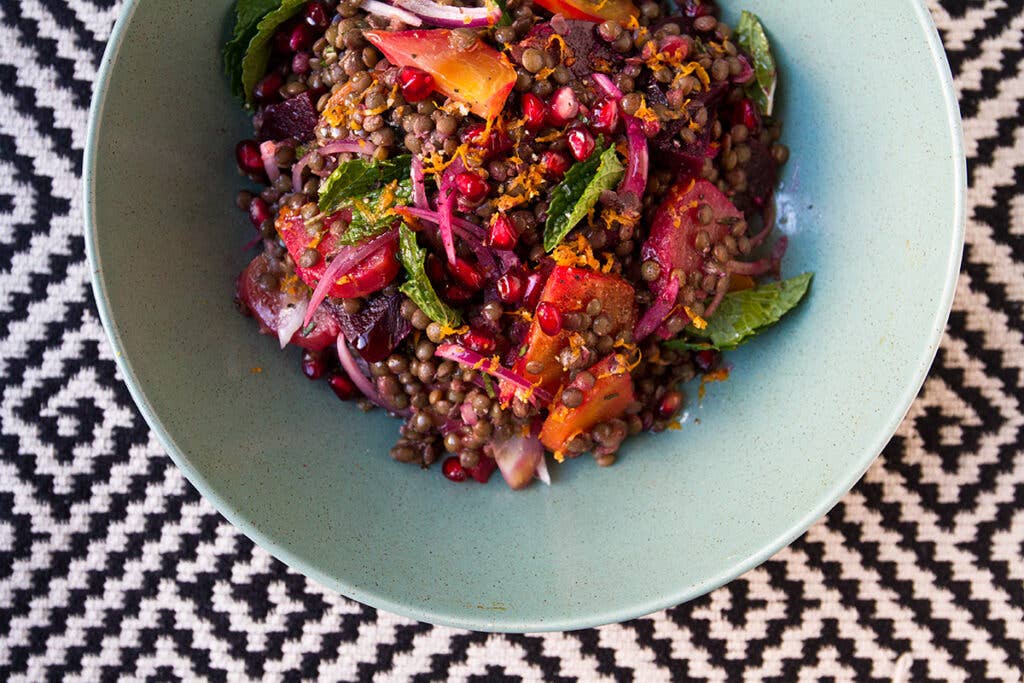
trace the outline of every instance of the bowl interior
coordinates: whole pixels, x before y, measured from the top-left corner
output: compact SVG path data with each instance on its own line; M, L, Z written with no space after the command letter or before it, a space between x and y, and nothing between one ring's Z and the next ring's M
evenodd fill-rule
M527 630L576 628L633 617L697 596L757 563L801 532L858 478L898 425L929 367L947 315L962 245L963 158L948 69L927 13L916 0L875 3L748 0L768 28L783 75L779 92L787 142L793 151L780 198L781 230L791 237L785 273L817 272L809 300L782 324L728 358L735 365L729 382L710 385L702 403L694 395L683 430L631 439L616 466L604 472L587 457L553 469L554 485L514 493L501 484L453 486L437 473L395 464L386 454L397 433L397 421L339 404L324 384L302 378L296 351L281 352L232 306L233 280L250 255L240 250L253 230L232 203L241 182L234 168L233 145L249 131L246 117L228 92L219 59L230 0L129 3L104 62L89 141L86 186L88 240L100 308L132 393L177 464L232 522L287 563L353 598L423 620L480 629ZM728 16L735 20L741 5L725 0Z

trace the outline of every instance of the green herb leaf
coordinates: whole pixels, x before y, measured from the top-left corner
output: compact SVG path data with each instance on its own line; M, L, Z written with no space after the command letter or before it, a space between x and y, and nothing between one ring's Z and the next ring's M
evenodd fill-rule
M399 257L409 277L400 287L400 291L408 296L429 318L450 328L456 328L462 323L459 313L443 302L436 293L425 271L426 250L417 246L415 234L407 225L402 224L399 229Z
M597 202L602 191L614 187L621 179L625 169L617 158L614 146L610 146L599 154L592 154L586 161L576 163L566 174L562 181L553 189L544 234L544 247L547 252L552 252L565 237L587 214Z
M689 336L707 339L711 347L722 350L731 350L741 345L766 328L776 323L802 300L807 291L812 278L812 273L806 273L784 281L768 283L752 289L727 294L719 307L709 319L707 327L701 331L690 325L686 330ZM695 341L674 340L666 343L667 347L679 350L694 350Z
M513 22L513 18L507 7L507 0L495 0L495 3L501 11L501 15L498 21L498 26L510 26Z
M225 74L229 77L232 93L240 98L244 96L242 81L242 62L247 48L257 30L257 24L265 15L279 6L280 0L239 0L235 5L235 22L232 37L224 46L223 55Z
M273 35L280 26L290 19L301 10L307 0L280 0L276 8L265 14L256 25L256 31L248 44L241 62L241 79L242 89L247 104L252 105L253 90L260 79L265 75L271 52Z
M361 159L354 159L341 164L321 183L318 203L319 209L325 213L332 213L344 204L344 200L362 197L379 185L388 183L392 181L410 179L411 155L406 154L382 161L368 161Z
M405 206L411 204L413 191L411 178L405 178L400 181L393 180L389 185L369 192L361 197L343 201L339 208L347 206L352 209L352 218L348 227L338 240L340 244L350 245L357 244L383 233L395 223L397 217L388 211L395 206ZM391 194L386 202L382 201L385 193Z
M746 88L748 96L756 102L762 114L768 116L772 115L777 79L777 72L767 36L759 19L756 15L747 11L743 11L736 30L737 42L752 58L755 78Z
M492 399L496 398L496 394L490 375L486 374L482 374L483 378L483 382L485 386L485 390L488 396Z

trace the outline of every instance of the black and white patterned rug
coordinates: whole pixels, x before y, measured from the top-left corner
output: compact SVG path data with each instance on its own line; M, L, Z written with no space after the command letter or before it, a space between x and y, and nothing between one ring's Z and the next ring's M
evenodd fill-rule
M860 484L802 538L757 569L697 601L631 622L586 631L540 635L486 635L421 624L348 601L289 570L234 530L184 479L158 445L122 385L93 304L82 238L80 177L91 83L120 4L111 0L1 0L0 5L0 585L0 680L198 679L472 680L740 680L1022 680L1024 667L1024 345L1024 4L1021 0L931 0L952 63L964 118L969 167L969 222L963 271L946 338L920 396L896 436Z

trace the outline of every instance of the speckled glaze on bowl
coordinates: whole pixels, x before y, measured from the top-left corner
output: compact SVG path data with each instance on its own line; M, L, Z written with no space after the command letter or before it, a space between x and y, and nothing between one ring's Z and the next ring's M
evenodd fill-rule
M763 16L784 74L780 94L787 142L793 150L781 200L782 230L791 237L786 274L816 270L812 294L803 307L754 343L729 356L735 367L729 382L712 385L681 431L631 440L615 468L600 471L589 457L554 469L555 485L514 493L502 485L452 485L439 474L393 463L386 453L398 430L396 421L339 404L322 383L312 384L299 374L297 352L282 352L233 309L233 281L248 257L240 249L252 230L232 202L239 183L232 150L249 125L221 75L219 54L230 0L128 1L104 57L91 115L85 169L87 243L98 305L128 386L149 423L191 482L249 537L298 570L358 601L430 622L484 630L532 631L580 628L634 617L696 597L760 563L821 517L860 476L894 432L925 377L941 336L952 299L963 241L965 166L958 113L945 56L928 14L919 0L855 3L844 0L724 1L730 20L746 7Z

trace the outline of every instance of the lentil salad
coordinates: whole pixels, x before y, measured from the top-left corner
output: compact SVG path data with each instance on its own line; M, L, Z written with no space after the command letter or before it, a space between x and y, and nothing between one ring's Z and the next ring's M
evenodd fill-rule
M720 353L744 343L796 306L807 292L811 274L780 280L786 237L774 238L774 187L789 154L773 107L777 73L766 34L757 17L745 11L735 30L720 21L713 1L521 0L473 5L471 0L238 0L234 34L223 55L231 87L252 112L255 137L236 144L237 165L261 190L240 190L236 202L255 225L257 254L238 278L236 300L263 332L302 349L302 372L367 410L378 407L403 420L391 457L426 468L439 460L449 481L487 481L497 469L513 489L547 477L546 450L560 461L590 452L601 466L611 465L628 435L677 427L686 401L680 385L700 375L705 382L726 376Z

